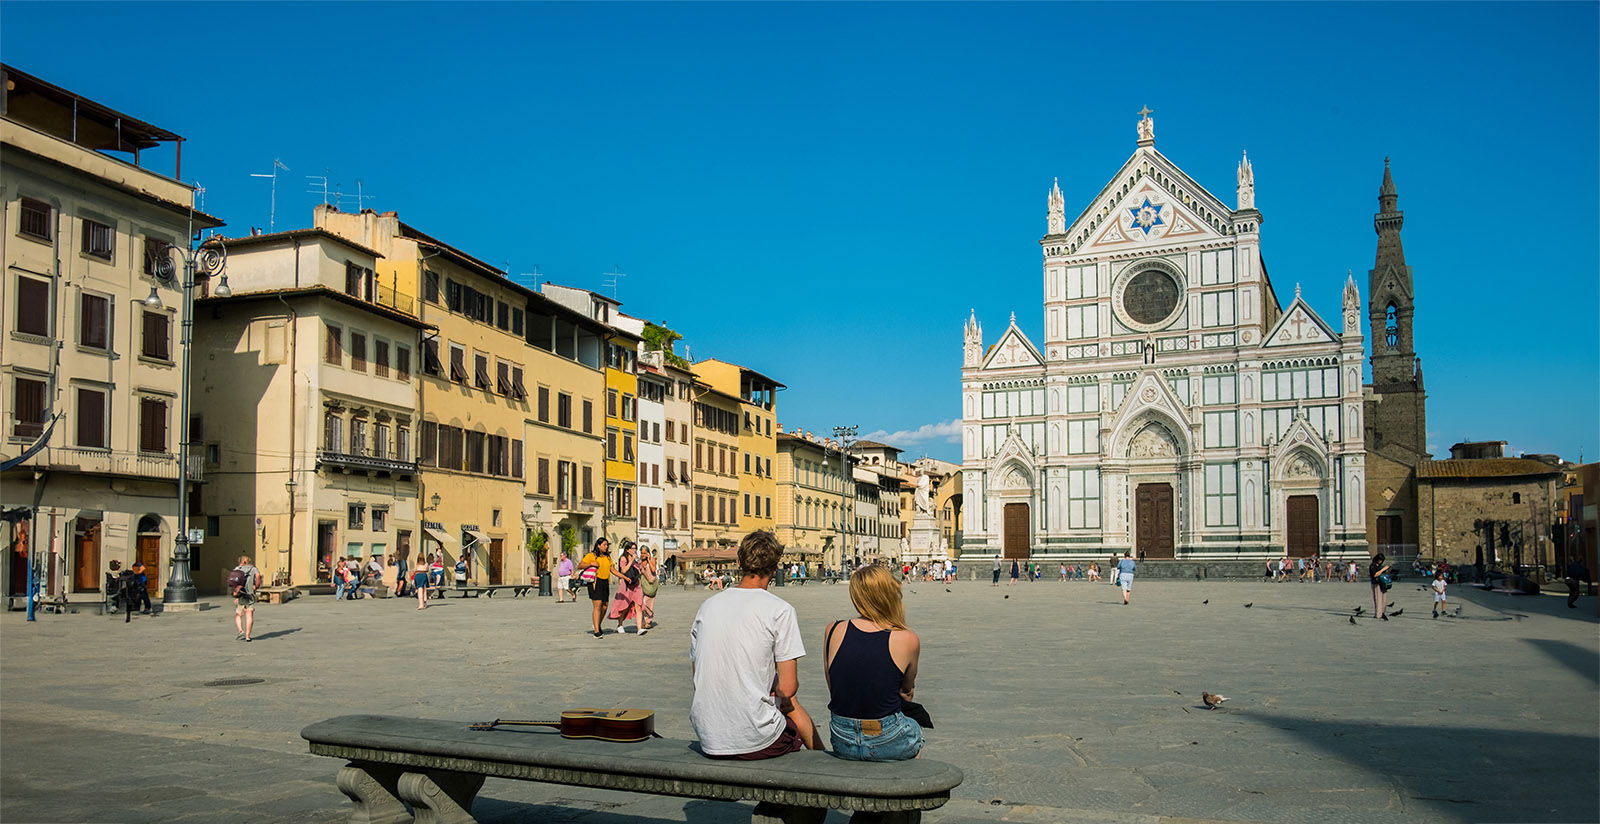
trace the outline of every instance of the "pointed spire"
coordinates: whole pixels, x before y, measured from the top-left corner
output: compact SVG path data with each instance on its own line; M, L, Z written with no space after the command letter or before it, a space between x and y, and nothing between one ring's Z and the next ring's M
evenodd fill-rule
M1344 308L1350 310L1355 310L1359 309L1359 293L1358 288L1354 280L1352 270L1347 269L1347 280L1343 292L1343 300Z
M1386 156L1384 162L1384 172L1379 194L1380 211L1386 213L1396 213L1397 199L1397 190L1390 169L1390 158Z
M1301 285L1298 281L1295 286L1295 299L1300 300L1302 296Z
M1237 169L1238 187L1238 210L1254 209L1254 195L1253 170L1246 152L1242 154L1242 159Z
M1059 178L1053 182L1052 188L1047 199L1047 234L1054 235L1065 233L1064 199L1059 186Z
M1015 327L1016 322L1016 318L1014 310L1010 314L1010 324Z

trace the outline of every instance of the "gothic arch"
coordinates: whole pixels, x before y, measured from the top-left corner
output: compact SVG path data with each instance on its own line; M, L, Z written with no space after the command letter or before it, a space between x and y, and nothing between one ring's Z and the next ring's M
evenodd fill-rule
M1173 458L1192 452L1187 436L1187 427L1163 410L1156 408L1148 408L1125 421L1112 436L1111 442L1115 447L1107 453L1110 457L1131 458L1134 445L1144 435L1146 440L1140 442L1144 451L1156 447L1147 440L1151 437L1163 438L1170 446Z
M1034 471L1019 459L1013 458L1005 461L996 468L992 488L998 491L1032 490L1034 483Z
M1327 478L1327 465L1323 458L1307 447L1297 447L1288 452L1276 465L1278 479L1288 481L1308 478L1320 480Z

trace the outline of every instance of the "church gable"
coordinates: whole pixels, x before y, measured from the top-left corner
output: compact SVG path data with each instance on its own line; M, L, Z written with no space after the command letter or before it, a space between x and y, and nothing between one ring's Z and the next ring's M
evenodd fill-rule
M1118 457L1127 455L1132 443L1144 432L1144 421L1150 419L1172 424L1178 431L1163 429L1172 437L1180 440L1172 447L1179 452L1185 451L1183 430L1188 420L1184 401L1176 396L1167 382L1154 370L1143 374L1135 383L1110 421L1110 430L1113 434L1109 454Z
M1382 270L1375 272L1376 277L1372 279L1374 293L1370 296L1375 304L1384 304L1391 298L1410 300L1415 299L1411 292L1411 278L1409 272L1402 271L1393 264L1386 264Z
M1297 293L1295 300L1284 313L1262 343L1263 348L1290 346L1314 343L1324 343L1335 342L1338 338L1331 328L1316 315Z
M1229 208L1153 148L1145 147L1136 151L1093 201L1063 233L1068 238L1067 255L1090 249L1100 250L1121 244L1143 244L1163 240L1181 241L1225 238L1233 215Z
M1038 350L1015 325L1014 321L990 351L982 368L987 369L1039 366L1043 365L1044 359Z

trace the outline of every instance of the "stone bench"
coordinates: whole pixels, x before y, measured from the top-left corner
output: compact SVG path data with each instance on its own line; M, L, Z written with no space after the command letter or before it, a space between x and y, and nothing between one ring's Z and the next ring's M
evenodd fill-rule
M256 592L257 602L269 604L282 604L297 597L301 594L298 588L287 586L259 587Z
M845 761L822 752L802 751L771 760L750 762L710 759L699 752L694 742L659 738L633 744L563 739L554 729L529 727L486 731L469 731L467 722L350 714L314 724L301 731L313 753L347 760L337 775L337 787L356 804L349 821L379 824L469 824L473 800L488 777L721 801L756 801L753 824L821 824L828 809L855 811L854 822L919 823L922 811L941 807L964 778L959 767L926 759L887 763Z
M527 596L529 592L536 588L537 584L514 584L512 585L491 585L484 588L486 597L492 598L498 591L511 590L514 598Z

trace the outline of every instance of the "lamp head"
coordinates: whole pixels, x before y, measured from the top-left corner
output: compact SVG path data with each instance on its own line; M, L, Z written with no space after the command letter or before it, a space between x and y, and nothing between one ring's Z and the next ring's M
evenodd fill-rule
M152 284L149 295L145 298L144 303L147 307L158 308L162 307L162 302L157 290L156 286Z
M223 273L220 277L217 288L212 293L214 297L225 298L231 297L232 293L231 288L229 287L227 275Z

